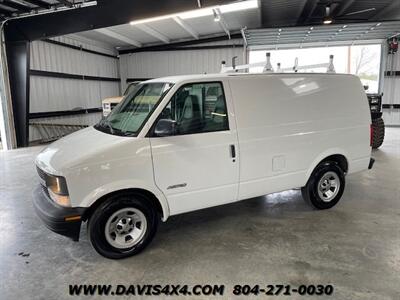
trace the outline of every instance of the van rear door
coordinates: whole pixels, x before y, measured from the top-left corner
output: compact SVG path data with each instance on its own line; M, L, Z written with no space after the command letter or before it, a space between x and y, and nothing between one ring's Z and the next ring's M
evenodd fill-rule
M171 119L176 121L177 126L176 132L173 136L161 137L150 137L156 185L161 189L168 199L171 215L231 202L237 200L239 173L238 148L237 142L236 125L233 115L229 116L228 112L232 109L230 99L225 94L222 82L198 82L182 85L164 108L158 119Z

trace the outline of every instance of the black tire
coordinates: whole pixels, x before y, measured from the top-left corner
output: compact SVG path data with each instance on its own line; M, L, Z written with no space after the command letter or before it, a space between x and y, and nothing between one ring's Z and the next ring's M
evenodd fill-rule
M146 198L138 194L128 194L113 195L98 207L91 216L88 222L88 236L91 243L95 250L101 255L107 258L114 259L120 259L135 255L142 251L152 240L155 235L157 229L159 217L155 209ZM105 230L108 219L116 212L125 208L133 208L141 212L144 216L146 220L146 229L142 238L134 246L127 248L116 248L109 243L105 235Z
M382 118L372 119L372 148L375 149L379 148L383 143L385 134L385 126L384 122Z
M328 161L322 163L316 167L309 179L306 185L301 189L302 193L303 199L313 207L320 210L324 209L328 209L336 205L342 196L344 191L345 185L345 176L343 171L337 163L332 161ZM319 195L318 190L321 178L329 172L332 172L336 174L339 181L340 185L336 194L330 201L326 201Z

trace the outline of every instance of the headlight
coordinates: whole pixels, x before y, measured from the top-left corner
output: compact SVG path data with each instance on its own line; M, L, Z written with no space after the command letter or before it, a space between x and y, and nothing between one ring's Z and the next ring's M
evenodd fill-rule
M65 207L71 207L71 205L70 200L68 195L60 195L55 193L49 188L48 187L49 194L52 200L58 204Z
M48 189L50 197L51 197L53 201L62 206L70 207L71 205L68 191L66 181L64 177L58 176L48 175L46 179L46 185Z

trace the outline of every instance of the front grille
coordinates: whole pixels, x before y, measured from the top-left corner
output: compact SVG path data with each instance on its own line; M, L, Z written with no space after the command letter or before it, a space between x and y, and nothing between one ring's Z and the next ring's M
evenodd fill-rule
M47 183L46 185L48 178L48 174L38 167L36 167L37 171L38 174L40 178L40 182L42 186L47 188Z
M42 180L46 181L47 174L42 170L38 167L37 168L36 166L37 172L39 176Z
M43 192L47 197L51 199L49 192L47 188L48 187L46 187L42 185L41 184Z

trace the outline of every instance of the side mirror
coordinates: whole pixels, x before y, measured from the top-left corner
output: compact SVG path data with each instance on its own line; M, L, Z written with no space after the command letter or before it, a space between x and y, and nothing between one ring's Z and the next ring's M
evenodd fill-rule
M176 121L169 119L159 119L157 123L154 130L154 135L157 137L163 137L175 135L176 131Z

